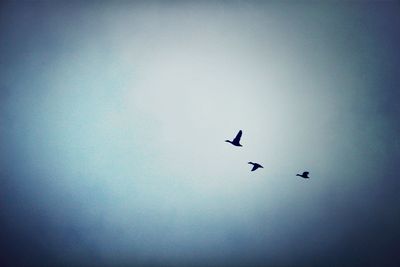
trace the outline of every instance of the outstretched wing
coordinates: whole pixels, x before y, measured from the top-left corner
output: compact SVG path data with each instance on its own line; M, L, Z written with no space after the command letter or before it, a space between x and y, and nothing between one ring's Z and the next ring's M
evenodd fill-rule
M305 172L303 172L303 176L308 176L309 172L307 171Z
M258 167L257 165L254 165L252 169L251 170L251 171L255 171Z
M240 130L236 136L233 141L234 143L238 143L240 141L242 134L242 130Z

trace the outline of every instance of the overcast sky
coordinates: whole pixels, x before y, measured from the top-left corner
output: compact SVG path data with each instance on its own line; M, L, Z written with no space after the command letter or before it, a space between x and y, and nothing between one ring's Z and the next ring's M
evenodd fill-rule
M400 232L399 130L400 98L400 4L396 2L291 2L272 1L267 3L242 1L194 2L150 2L96 1L84 2L19 2L0 3L0 246L0 260L12 266L269 266L399 266L396 257ZM235 147L223 141L233 138L239 129L243 130L242 147ZM248 161L258 162L265 167L252 173ZM309 170L311 179L305 180L294 175Z

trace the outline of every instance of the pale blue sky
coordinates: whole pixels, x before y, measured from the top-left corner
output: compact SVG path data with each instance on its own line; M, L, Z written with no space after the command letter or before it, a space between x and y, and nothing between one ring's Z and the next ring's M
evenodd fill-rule
M393 189L399 187L396 177L399 148L398 134L399 60L399 5L394 2L271 3L241 2L205 3L129 3L118 2L81 4L77 3L24 2L4 4L0 12L0 67L1 83L0 134L3 219L10 263L29 264L99 265L140 264L181 266L210 264L231 266L235 264L289 266L336 263L340 266L387 262L395 265L390 256L394 249L392 238L398 237L398 200ZM243 129L242 148L231 146L223 141L233 137L239 129ZM265 168L251 173L248 161L260 162ZM294 176L304 170L310 171L311 180L304 180Z

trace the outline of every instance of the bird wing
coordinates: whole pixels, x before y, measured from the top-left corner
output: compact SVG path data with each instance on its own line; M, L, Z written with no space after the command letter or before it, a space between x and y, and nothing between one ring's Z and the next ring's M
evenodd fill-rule
M307 171L305 172L303 172L303 176L308 176L309 172Z
M240 130L234 139L233 142L239 142L241 138L242 134L242 130Z
M253 165L253 169L252 167L251 171L255 171L258 167L257 165Z

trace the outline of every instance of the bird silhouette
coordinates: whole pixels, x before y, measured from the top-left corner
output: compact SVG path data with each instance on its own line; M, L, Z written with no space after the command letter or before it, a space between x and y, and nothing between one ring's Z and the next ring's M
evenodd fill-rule
M250 170L253 171L254 171L258 169L259 168L263 168L263 166L257 163L249 162L247 163L253 165L252 169Z
M306 172L302 172L304 173L300 175L301 174L296 174L296 176L299 176L305 179L309 179L311 177L307 176L309 175L309 172L308 171L304 171Z
M236 136L233 140L234 141L226 140L224 141L227 142L228 142L235 146L240 146L241 148L242 144L241 146L240 141L242 134L242 130L240 130Z

